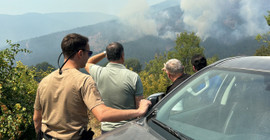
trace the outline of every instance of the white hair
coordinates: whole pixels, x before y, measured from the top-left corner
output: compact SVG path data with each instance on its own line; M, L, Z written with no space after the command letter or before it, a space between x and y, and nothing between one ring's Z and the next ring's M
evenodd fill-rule
M180 60L176 59L171 59L167 61L165 65L165 68L170 74L175 75L181 73L185 72L184 71L184 67L181 62Z

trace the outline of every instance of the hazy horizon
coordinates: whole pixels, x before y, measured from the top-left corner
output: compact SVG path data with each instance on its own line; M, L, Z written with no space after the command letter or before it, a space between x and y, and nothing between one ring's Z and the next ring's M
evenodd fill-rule
M129 3L135 1L131 0L75 0L77 1L71 0L56 0L58 1L52 0L39 1L35 0L0 0L1 3L0 8L0 14L11 15L21 15L29 13L39 13L43 14L50 13L56 13L77 12L96 12L113 15L117 16L122 9ZM167 0L137 0L136 2L140 3L140 1L146 1L149 6L152 5L159 3Z

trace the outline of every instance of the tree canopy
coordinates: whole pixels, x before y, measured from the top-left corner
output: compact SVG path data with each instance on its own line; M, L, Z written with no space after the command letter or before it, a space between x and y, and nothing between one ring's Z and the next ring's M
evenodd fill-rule
M196 54L204 54L204 49L200 44L201 39L197 36L196 36L194 32L190 33L184 32L179 35L178 34L176 41L176 46L174 47L174 51L169 51L168 54L168 59L170 59L175 58L180 60L184 66L185 68L185 72L191 74L193 73L192 69L191 60L192 56Z
M140 72L142 68L142 66L139 60L134 58L129 58L125 60L124 65L129 69L131 69L136 72Z
M167 60L174 58L179 59L185 67L185 73L193 74L194 73L192 67L191 60L192 56L196 54L200 54L204 55L204 49L200 44L201 39L192 32L192 33L183 32L178 35L176 41L176 45L173 50L169 51L168 53L160 54L156 54L154 60L149 61L146 65L145 69L141 72L140 73L140 77L141 77L144 89L144 96L148 96L154 93L161 92L165 92L167 87L171 84L171 82L164 71L162 71L162 69ZM218 60L219 59L215 56L207 60L209 64L214 62Z
M46 75L45 73L36 73L35 69L31 69L24 65L20 61L16 61L15 57L18 53L22 52L26 53L30 53L30 51L26 49L20 49L20 44L12 44L11 41L6 42L10 45L10 48L5 49L0 52L0 104L1 108L0 113L0 139L35 139L35 133L32 119L33 113L33 106L35 98L36 90L39 83L35 80L35 76Z
M253 55L258 56L270 56L270 29L269 31L263 34L259 34L256 36L256 40L260 43L260 48L256 50L255 54ZM265 16L265 18L267 22L267 23L270 27L270 11L268 11L268 16Z

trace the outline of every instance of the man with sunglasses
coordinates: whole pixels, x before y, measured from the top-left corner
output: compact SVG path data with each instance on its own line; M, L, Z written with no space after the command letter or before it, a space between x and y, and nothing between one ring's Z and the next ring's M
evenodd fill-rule
M90 110L99 121L110 121L115 122L135 118L145 114L151 101L141 100L140 105L138 109L122 110L115 109L105 106L100 94L92 77L79 71L80 68L84 68L89 57L92 53L88 43L88 38L78 34L72 33L74 34L69 34L63 38L61 46L65 61L61 67L44 78L42 80L39 84L36 95L33 119L36 132L40 134L39 138L46 139L92 139L91 131L87 131L88 117L88 110Z

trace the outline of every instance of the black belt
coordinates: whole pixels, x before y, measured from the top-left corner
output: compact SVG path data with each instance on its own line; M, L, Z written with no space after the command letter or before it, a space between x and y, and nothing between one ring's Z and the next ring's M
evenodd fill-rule
M94 133L91 129L91 128L87 131L84 129L81 130L80 135L81 136L80 140L92 140ZM38 134L38 135L37 139L40 140L45 140L43 139L48 140L60 140L58 139L57 139L45 133L40 130Z
M45 133L43 133L42 137L46 140L59 140L55 138L54 138L51 136Z

